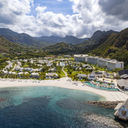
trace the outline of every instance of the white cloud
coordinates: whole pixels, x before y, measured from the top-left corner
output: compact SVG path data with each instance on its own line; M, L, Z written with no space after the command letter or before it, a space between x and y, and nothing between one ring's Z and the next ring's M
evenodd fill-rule
M57 0L58 2L62 2L64 0Z
M37 15L39 13L43 13L47 8L48 7L44 7L38 6L38 8L37 6L35 10L37 11Z
M99 0L70 0L73 4L72 8L74 13L71 15L64 15L60 13L57 14L49 11L47 11L47 7L43 6L38 6L35 8L36 14L34 17L31 13L31 7L34 6L33 0L1 0L0 3L0 27L8 27L14 31L27 33L33 36L41 36L46 35L44 36L54 35L58 35L62 36L69 35L73 35L79 37L84 37L89 36L94 32L99 29L102 30L110 30L108 29L120 30L128 26L128 22L127 20L123 21L118 17L117 16L118 20L116 20L116 16L107 14L101 6L101 4L99 4Z

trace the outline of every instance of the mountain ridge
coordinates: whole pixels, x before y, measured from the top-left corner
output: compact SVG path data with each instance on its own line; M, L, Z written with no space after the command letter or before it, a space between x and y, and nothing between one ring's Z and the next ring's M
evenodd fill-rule
M40 48L38 47L43 47L55 44L59 42L65 42L69 44L74 44L81 43L86 39L80 39L73 36L67 36L63 37L55 36L47 36L37 37L33 37L25 33L18 33L11 30L7 28L0 28L0 35L5 37L6 38L10 41L17 43L18 43L29 46L37 47Z
M117 59L118 60L123 61L125 62L125 66L128 65L128 28L127 28L123 30L118 33L114 33L109 36L106 41L105 41L100 45L96 48L89 52L95 55L101 56L104 57L108 57L113 59Z

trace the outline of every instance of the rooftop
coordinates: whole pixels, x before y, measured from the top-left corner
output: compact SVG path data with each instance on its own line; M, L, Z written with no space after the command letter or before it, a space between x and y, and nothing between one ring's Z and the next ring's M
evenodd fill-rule
M117 81L117 82L120 87L128 87L128 80L121 79Z

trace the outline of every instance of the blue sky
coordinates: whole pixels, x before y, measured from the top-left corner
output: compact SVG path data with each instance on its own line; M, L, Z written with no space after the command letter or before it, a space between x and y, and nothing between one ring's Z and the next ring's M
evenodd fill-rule
M34 7L32 10L32 12L35 16L35 10L33 9L36 8L38 6L46 6L47 7L46 11L50 11L56 13L61 13L65 15L69 14L70 15L74 14L73 13L72 9L72 5L73 3L68 0L59 1L55 0L34 0Z

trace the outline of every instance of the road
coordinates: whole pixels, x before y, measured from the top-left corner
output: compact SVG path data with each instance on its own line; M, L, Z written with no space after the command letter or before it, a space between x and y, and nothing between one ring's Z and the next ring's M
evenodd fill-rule
M62 70L64 73L66 78L67 76L68 78L67 72L64 71L64 67L63 66Z

